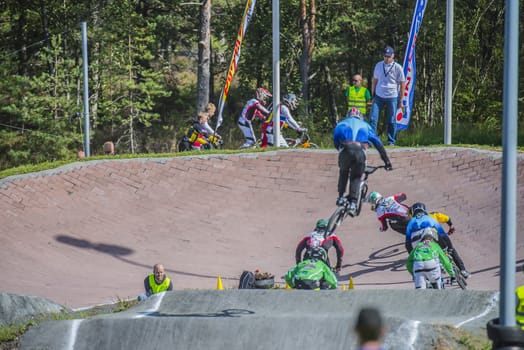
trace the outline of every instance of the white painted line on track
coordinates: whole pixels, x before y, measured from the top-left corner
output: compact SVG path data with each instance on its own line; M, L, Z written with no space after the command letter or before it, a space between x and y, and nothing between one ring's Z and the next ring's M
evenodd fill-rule
M392 333L387 335L386 337L390 336L396 339L403 339L402 344L402 348L406 350L416 350L415 344L418 338L419 324L422 322L415 320L407 320L401 323L397 330Z
M495 293L490 301L487 306L485 310L478 315L458 323L453 327L458 328L465 324L473 321L484 316L494 309L494 308L499 301L499 292Z
M150 310L143 311L139 314L134 316L133 318L141 318L152 314L158 311L159 308L164 297L166 292L161 292L163 293L154 294L152 297L158 298L157 299Z
M68 341L65 347L65 350L73 350L75 346L79 326L83 319L74 319L76 320L72 320L72 323L69 334Z

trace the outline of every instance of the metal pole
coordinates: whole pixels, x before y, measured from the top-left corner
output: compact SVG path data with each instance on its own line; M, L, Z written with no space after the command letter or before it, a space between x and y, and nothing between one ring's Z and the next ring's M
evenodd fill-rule
M519 38L519 2L514 0L505 0L505 9L504 54L503 114L503 159L502 182L501 219L501 234L500 263L501 267L500 278L500 314L498 319L491 320L487 326L488 337L493 343L492 349L524 349L524 339L520 327L516 327L515 288L516 246L517 168L517 138L518 114Z
M454 4L453 0L447 0L446 21L446 50L445 73L445 108L444 131L444 144L451 144L451 131L452 109L452 79L453 57L453 10Z
M516 245L517 167L518 93L519 33L519 1L506 0L505 22L504 69L503 104L503 158L501 222L501 273L500 288L501 292L500 307L500 319L502 325L515 326L515 273Z
M90 132L89 109L89 105L88 82L88 62L87 39L87 29L86 22L81 22L82 36L82 47L83 69L83 91L84 113L84 152L86 157L90 157Z
M280 101L280 67L279 65L280 55L279 51L280 47L280 42L279 37L280 29L279 20L280 22L279 9L279 0L272 0L272 26L273 30L272 35L273 59L272 61L273 73L273 130L274 146L279 146L280 134L280 107L279 109Z

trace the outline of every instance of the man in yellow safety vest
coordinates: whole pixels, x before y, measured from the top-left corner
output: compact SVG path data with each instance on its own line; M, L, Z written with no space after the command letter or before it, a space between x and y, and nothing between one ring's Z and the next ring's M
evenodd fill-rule
M347 100L348 112L350 111L352 107L357 107L364 117L367 115L367 109L371 104L371 93L367 88L362 86L362 78L360 74L355 74L352 78L352 85L346 89L345 95Z

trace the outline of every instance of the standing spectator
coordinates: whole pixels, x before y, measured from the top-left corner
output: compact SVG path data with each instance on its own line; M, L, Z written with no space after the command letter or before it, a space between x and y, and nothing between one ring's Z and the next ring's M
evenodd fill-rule
M349 113L352 107L356 107L362 114L365 118L367 115L367 109L371 104L371 93L367 88L362 86L362 78L360 74L355 74L352 78L352 86L348 87L345 92L348 108Z
M252 121L255 117L264 120L270 113L265 107L268 98L273 96L267 89L261 87L256 90L256 97L250 100L245 104L238 121L238 125L245 137L245 143L239 148L241 149L253 147L256 143L256 140L252 125Z
M355 324L354 329L358 337L358 350L384 350L382 342L385 332L385 326L379 311L375 308L369 307L365 307L360 310Z
M442 283L441 264L452 279L456 276L455 275L451 263L440 246L434 241L438 241L438 237L437 230L432 227L426 227L423 231L421 240L413 249L410 253L407 260L406 267L408 271L414 278L415 289L426 289L426 279L431 284L433 289L443 289Z
M138 295L138 300L141 301L146 299L152 295L155 294L166 291L173 291L173 286L170 278L165 274L165 270L162 264L156 263L153 268L153 273L148 275L144 280L145 294Z
M521 328L524 332L524 285L522 285L516 288L516 326ZM524 272L524 264L522 267L522 271Z
M338 190L339 196L337 200L337 206L344 205L345 201L349 199L349 214L355 217L357 208L357 200L359 195L361 179L365 171L366 163L366 147L370 141L377 149L385 165L386 170L392 170L392 166L385 149L381 142L369 124L362 120L362 115L356 108L352 108L347 117L336 125L333 135L335 148L339 151L338 163L339 167ZM347 197L343 197L349 180L349 193Z
M397 133L396 124L396 109L402 107L402 94L405 88L406 79L401 65L394 61L394 50L391 46L387 46L384 51L384 59L376 64L372 80L372 86L371 90L373 97L370 119L370 124L376 133L380 114L383 108L386 107L386 117L387 125L388 145L395 145Z

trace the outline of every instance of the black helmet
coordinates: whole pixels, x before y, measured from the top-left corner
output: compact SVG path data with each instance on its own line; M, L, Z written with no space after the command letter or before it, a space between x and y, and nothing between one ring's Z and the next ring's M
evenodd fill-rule
M409 211L411 216L415 216L418 212L419 213L427 214L426 207L424 203L418 202L416 203L415 203L411 206Z
M304 259L318 260L322 260L323 262L327 262L327 252L324 248L320 247L313 247L309 249L308 249L305 254Z

